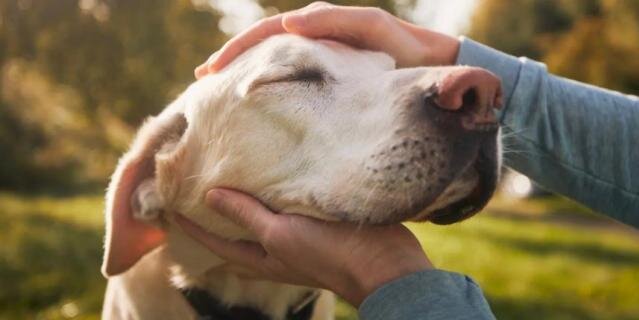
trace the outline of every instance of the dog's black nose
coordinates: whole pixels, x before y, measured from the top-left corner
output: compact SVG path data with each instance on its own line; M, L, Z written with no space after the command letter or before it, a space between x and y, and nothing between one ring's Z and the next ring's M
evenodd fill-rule
M497 120L493 110L495 108L500 108L503 102L501 86L501 82L499 78L490 72L484 69L472 67L462 67L454 69L443 77L427 98L429 103L442 110L459 114L462 126L467 130L488 129L492 129L497 127Z

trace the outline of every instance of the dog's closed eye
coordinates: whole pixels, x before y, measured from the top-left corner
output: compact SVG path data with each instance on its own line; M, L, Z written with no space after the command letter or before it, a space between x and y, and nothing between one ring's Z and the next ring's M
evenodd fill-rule
M280 83L295 82L303 82L311 84L323 84L330 76L323 70L319 68L307 67L305 68L301 68L294 70L294 71L284 75L261 77L254 81L249 87L249 92L256 89L261 86Z
M300 69L289 75L280 79L276 80L276 82L301 81L310 82L323 82L325 79L325 73L323 70L316 68L303 68L305 69Z

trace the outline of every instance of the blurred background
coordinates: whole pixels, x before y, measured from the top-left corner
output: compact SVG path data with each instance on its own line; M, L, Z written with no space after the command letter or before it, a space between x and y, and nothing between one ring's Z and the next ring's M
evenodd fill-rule
M0 0L0 319L98 319L105 282L99 273L103 232L103 192L119 155L125 150L136 128L147 115L157 113L193 80L193 68L232 36L259 18L306 5L309 1L275 0ZM526 177L514 174L507 178L502 191L481 216L451 227L411 225L437 267L470 274L481 284L498 319L639 319L639 232L601 217L562 197L545 194L541 197ZM639 94L639 0L369 0L365 1L338 1L334 3L379 6L410 21L451 34L463 34L509 53L526 56L545 62L551 71L564 76L632 94ZM339 304L338 319L356 319L356 312L345 304Z

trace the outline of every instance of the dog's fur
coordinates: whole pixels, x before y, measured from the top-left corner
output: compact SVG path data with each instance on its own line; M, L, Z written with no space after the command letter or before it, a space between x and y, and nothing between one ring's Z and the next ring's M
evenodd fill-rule
M219 268L224 262L181 231L172 220L172 212L180 212L208 231L229 239L252 239L247 232L210 210L203 202L205 191L217 186L237 189L253 195L276 212L308 215L321 219L380 224L433 219L437 213L472 196L480 186L491 188L498 170L497 130L486 130L469 133L454 125L456 115L429 107L428 93L444 76L461 67L395 69L394 60L385 54L358 50L330 41L314 41L291 35L283 35L270 38L241 56L221 72L207 76L196 82L158 116L148 120L139 132L129 152L121 159L108 190L106 251L103 271L109 278L103 316L108 319L182 319L195 317L191 308L175 288L195 286L205 289L224 303L256 307L275 319L281 319L289 308L315 289L277 283L242 279ZM332 319L332 299L328 294L320 298L313 319ZM458 208L467 216L481 208L487 199L480 199L479 203L468 202L470 207Z

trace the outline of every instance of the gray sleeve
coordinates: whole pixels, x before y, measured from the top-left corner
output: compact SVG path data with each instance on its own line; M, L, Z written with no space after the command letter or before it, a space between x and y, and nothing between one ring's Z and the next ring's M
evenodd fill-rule
M639 123L639 98L599 88L551 75L543 64L524 58L516 58L462 37L457 64L476 66L486 68L501 77L505 96L505 106L499 115L503 133L504 163L528 176L547 189L567 196L593 209L625 223L639 227Z
M468 277L460 274L438 270L428 270L408 275L387 284L378 289L368 297L364 301L359 308L359 315L362 320L418 320L422 319L435 320L458 320L466 319L470 320L495 319L478 285Z

